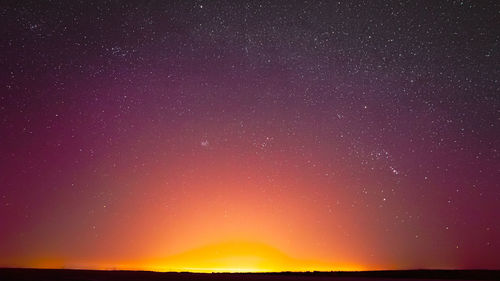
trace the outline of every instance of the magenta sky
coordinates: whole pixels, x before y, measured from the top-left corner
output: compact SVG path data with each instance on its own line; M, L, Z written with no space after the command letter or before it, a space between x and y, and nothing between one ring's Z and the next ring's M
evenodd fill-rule
M500 268L500 178L499 5L497 1L145 1L141 4L123 1L53 1L49 3L15 1L0 4L1 41L0 98L0 266L24 266L105 268L122 267L146 269L161 260L167 270L179 253L191 253L183 263L206 267L204 247L235 247L273 262L261 263L276 269L296 269L290 258L309 260L311 269ZM229 266L240 268L247 260L231 259Z

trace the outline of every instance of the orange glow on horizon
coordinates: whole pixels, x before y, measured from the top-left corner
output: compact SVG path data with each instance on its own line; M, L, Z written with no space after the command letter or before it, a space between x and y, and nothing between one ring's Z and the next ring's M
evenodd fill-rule
M293 271L345 271L362 270L360 266L335 265L313 260L308 260L298 259L291 257L277 249L262 243L233 241L229 242L210 245L187 251L183 253L169 257L163 260L148 261L141 267L148 270L159 271L169 271L208 272L270 272Z
M368 270L368 268L357 265L338 263L333 264L311 259L299 259L292 257L273 247L262 243L239 241L232 241L205 246L187 251L161 259L149 259L137 261L131 261L111 262L107 261L77 262L69 262L62 258L48 258L29 261L29 267L47 269L68 269L109 270L131 270L165 272L222 273L276 272L337 271L355 271Z

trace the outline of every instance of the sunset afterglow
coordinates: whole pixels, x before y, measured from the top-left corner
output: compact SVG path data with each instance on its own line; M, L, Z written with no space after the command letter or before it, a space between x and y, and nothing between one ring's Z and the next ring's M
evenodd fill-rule
M327 271L423 269L500 269L500 69L498 4L485 1L55 1L9 1L0 4L2 27L0 85L0 267L217 272Z

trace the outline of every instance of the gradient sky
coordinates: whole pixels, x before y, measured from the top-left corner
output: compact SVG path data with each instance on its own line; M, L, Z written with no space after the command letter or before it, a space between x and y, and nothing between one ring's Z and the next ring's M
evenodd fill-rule
M310 270L440 268L500 268L500 112L499 1L199 1L3 1L0 5L0 266L145 269L164 270Z

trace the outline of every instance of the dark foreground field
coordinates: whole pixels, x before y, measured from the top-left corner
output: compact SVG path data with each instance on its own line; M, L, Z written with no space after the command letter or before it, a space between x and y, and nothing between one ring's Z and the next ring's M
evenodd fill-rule
M195 273L168 273L133 271L111 271L77 270L39 269L22 269L0 268L0 280L4 281L13 280L48 280L52 281L65 280L91 281L110 280L123 280L125 281L140 280L148 281L173 280L246 280L250 281L257 280L267 281L276 280L320 280L324 281L329 280L361 281L378 280L392 280L396 281L413 280L500 280L500 271L484 270L422 270L400 271L376 271L354 272L317 272L295 273L283 272L285 273L215 273L211 274Z

